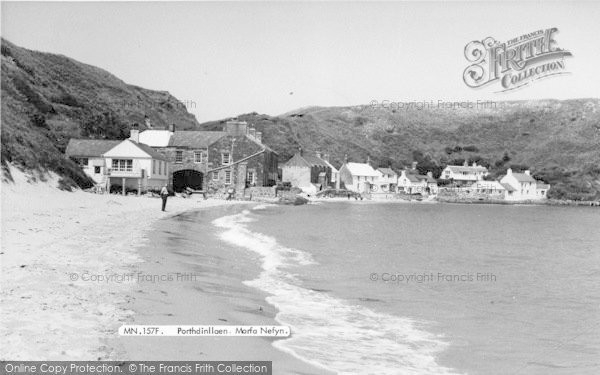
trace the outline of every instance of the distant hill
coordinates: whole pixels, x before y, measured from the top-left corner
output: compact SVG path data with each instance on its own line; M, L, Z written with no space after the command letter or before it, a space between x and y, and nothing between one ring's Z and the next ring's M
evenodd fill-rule
M400 169L414 161L418 161L418 169L423 173L430 170L438 177L444 165L476 161L491 168L492 178L502 175L508 167L518 170L530 168L536 178L552 184L551 197L562 199L600 199L600 99L579 99L562 101L554 100L499 102L487 109L466 109L438 108L436 103L428 108L395 109L366 106L342 107L310 107L277 116L271 116L254 113L239 115L238 119L247 121L263 133L264 141L280 153L280 160L286 161L301 147L305 150L328 152L334 164L339 166L347 153L349 161L365 161L368 155L375 165ZM225 120L202 123L201 129L217 130Z
M76 183L80 186L87 186L91 181L71 162L64 159L63 153L70 137L87 137L103 139L121 139L127 137L129 128L134 123L140 124L140 130L145 128L146 118L155 126L167 126L174 123L180 129L194 129L198 124L194 116L188 112L183 104L166 91L153 91L127 84L106 71L74 60L64 56L27 50L2 39L1 44L1 70L2 132L1 137L3 170L7 174L6 163L10 162L25 169L43 171L52 170L63 176L66 186Z
M551 184L550 196L562 199L600 199L600 99L578 99L562 101L554 100L499 102L484 109L437 108L437 102L424 107L398 108L373 108L369 106L337 107L308 107L277 116L253 113L237 116L263 131L263 141L280 153L280 160L285 161L301 147L305 150L329 153L334 164L340 166L347 153L349 161L365 161L368 155L376 166L390 166L399 169L417 160L420 172L432 171L437 177L444 165L476 161L489 167L493 178L503 174L509 166L515 170L531 168L535 177ZM167 126L173 123L180 129L221 130L226 119L199 124L182 103L167 92L153 91L127 84L104 70L58 55L27 50L2 39L1 47L2 151L2 166L10 162L25 169L43 171L52 170L62 176L65 186L78 185L84 187L91 183L76 165L62 157L68 140L73 137L88 137L104 139L121 139L127 137L129 126L137 122L143 130L147 118L154 126Z

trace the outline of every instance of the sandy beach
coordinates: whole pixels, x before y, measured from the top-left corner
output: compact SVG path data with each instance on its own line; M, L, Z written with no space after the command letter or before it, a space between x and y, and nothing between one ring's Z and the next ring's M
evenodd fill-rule
M116 282L91 279L140 272L151 274L177 269L186 272L186 265L179 261L176 254L162 254L158 248L152 246L153 232L163 225L161 221L194 210L217 215L213 210L247 206L248 202L235 202L211 199L170 197L165 212L160 211L161 200L157 198L113 195L98 195L81 191L67 192L55 188L58 178L51 175L44 181L32 181L31 177L11 168L13 182L2 182L2 212L1 292L0 336L2 359L7 360L125 360L129 359L166 360L180 359L193 360L273 360L275 367L286 373L325 373L275 349L266 338L209 338L202 347L190 347L188 338L165 339L159 350L154 337L126 338L117 335L117 328L123 324L277 324L274 319L276 310L264 301L265 295L242 284L243 278L259 272L259 265L241 251L228 259L219 254L221 261L199 280L188 288L182 288L180 283L150 283L131 281ZM215 255L215 246L200 248L203 260ZM245 262L233 262L239 258L247 257ZM232 276L230 269L238 269ZM140 249L151 249L141 254Z
M115 283L101 285L80 280L83 274L115 274L128 272L131 266L142 261L135 249L145 244L145 235L155 221L188 210L237 203L213 200L169 198L166 212L160 211L160 199L133 196L99 195L79 191L66 192L55 189L57 179L51 175L45 182L28 183L28 176L12 168L13 183L2 183L2 275L0 296L3 305L0 325L3 359L102 359L111 348L103 348L103 340L114 334L114 329L126 319L128 312L120 308L131 285ZM58 343L55 337L62 337Z

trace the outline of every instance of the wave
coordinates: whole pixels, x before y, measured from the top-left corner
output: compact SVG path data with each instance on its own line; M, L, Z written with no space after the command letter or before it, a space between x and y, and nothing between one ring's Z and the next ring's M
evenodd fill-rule
M341 374L451 374L453 370L437 365L434 356L448 346L441 338L418 327L418 322L408 318L379 313L360 305L355 305L326 293L302 287L302 283L289 271L290 267L314 264L314 260L308 252L281 246L274 237L250 231L245 224L254 221L249 210L214 220L213 224L225 230L219 236L226 242L253 251L261 256L263 270L257 279L244 282L249 286L268 292L267 302L279 309L275 320L280 324L290 326L293 334L290 338L273 342L275 347L313 365Z

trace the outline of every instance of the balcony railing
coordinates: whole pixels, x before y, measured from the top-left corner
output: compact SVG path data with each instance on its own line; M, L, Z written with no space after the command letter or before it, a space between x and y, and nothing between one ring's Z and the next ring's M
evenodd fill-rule
M132 178L142 178L144 175L144 169L130 170L110 169L110 167L107 171L107 175L111 177Z

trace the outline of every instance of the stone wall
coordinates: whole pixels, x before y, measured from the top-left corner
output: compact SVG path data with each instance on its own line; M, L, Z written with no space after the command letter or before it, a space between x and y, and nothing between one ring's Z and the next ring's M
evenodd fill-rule
M238 188L252 185L253 184L258 187L263 186L271 186L276 183L277 165L277 155L267 149L266 151L249 159L244 161L245 167L239 169L239 164L234 164L233 168L225 167L209 173L207 177L207 190L212 191L219 190L233 186ZM223 154L229 153L234 163L245 158L261 151L263 147L247 137L233 137L227 136L212 144L208 149L208 161L209 169L223 166L222 161ZM232 176L230 182L226 181L226 170L232 170ZM254 176L254 181L248 181L250 171Z
M440 201L453 202L458 202L462 201L466 202L475 201L505 201L504 192L499 191L491 193L480 193L473 189L457 188L440 188L436 198Z
M261 198L275 198L276 196L276 190L274 186L272 187L252 187L245 189L244 193L244 197L248 199Z
M196 148L174 147L156 148L156 150L165 156L168 161L169 174L168 179L169 185L172 189L174 172L182 170L193 170L203 174L203 190L212 195L222 194L231 188L242 190L247 186L270 186L275 185L277 178L277 167L278 161L277 154L268 149L261 153L243 162L243 167L236 163L231 167L224 166L222 158L224 153L229 153L233 162L238 161L262 151L264 147L256 141L246 136L225 136L212 144L207 148ZM202 152L202 162L196 164L194 155L196 151ZM182 151L182 162L176 162L176 155L178 151ZM254 176L253 181L248 180L250 173ZM230 174L229 180L226 175Z

